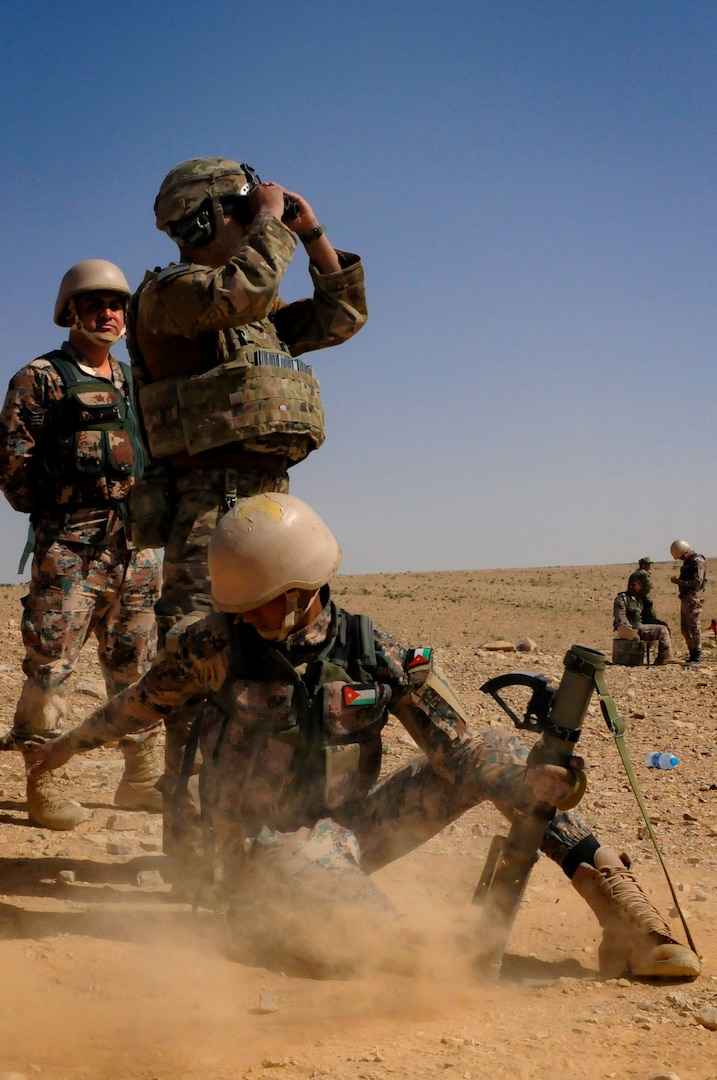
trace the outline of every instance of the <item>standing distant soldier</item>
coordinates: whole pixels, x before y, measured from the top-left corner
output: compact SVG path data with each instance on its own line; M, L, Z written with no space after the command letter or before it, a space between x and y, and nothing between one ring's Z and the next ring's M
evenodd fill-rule
M642 575L643 585L643 597L649 609L652 605L652 600L648 598L652 588L651 570L652 564L652 559L648 556L644 556L639 559L638 564L638 572ZM645 617L644 622L660 622L660 620Z
M153 658L157 641L153 608L159 592L159 570L154 552L133 550L125 531L125 502L144 461L131 401L129 373L109 352L124 334L126 306L131 293L123 272L109 261L93 259L77 263L63 276L55 307L54 322L69 329L69 341L21 369L11 380L0 419L0 485L13 508L29 515L34 534L32 577L22 616L25 680L16 709L12 734L14 745L26 753L32 743L57 734L65 719L67 680L90 633L95 633L108 696L112 696L138 679ZM156 725L121 742L126 765L114 801L123 808L161 810L161 797L155 786L159 776L151 753L158 729ZM27 814L35 824L56 830L71 829L90 815L80 804L67 798L48 776L27 782Z
M152 528L152 542L165 544L162 592L157 608L160 642L174 625L192 612L212 609L206 559L208 540L217 522L239 496L289 490L288 469L324 442L324 421L318 383L310 366L298 359L301 354L344 342L362 327L367 317L363 268L359 257L333 248L309 203L274 183L262 183L251 166L220 158L197 158L179 164L164 178L155 202L156 225L178 244L181 262L147 274L131 305L127 336L143 425L152 457L161 466L132 497L133 529ZM314 297L286 304L279 299L279 288L299 239L307 253ZM167 735L165 798L170 799L195 707L191 704L174 714Z
M700 621L706 581L706 561L704 556L693 551L688 541L681 539L672 542L670 552L674 559L683 561L679 576L672 576L670 581L678 586L681 615L681 630L689 651L689 656L685 665L689 667L698 665L701 661L702 638Z

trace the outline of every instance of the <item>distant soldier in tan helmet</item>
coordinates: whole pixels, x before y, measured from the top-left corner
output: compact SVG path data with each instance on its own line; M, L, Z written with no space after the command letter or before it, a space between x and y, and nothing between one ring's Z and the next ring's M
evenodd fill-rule
M706 561L704 556L695 552L688 541L684 539L677 539L671 544L670 551L672 558L682 563L679 575L673 575L670 579L673 584L677 585L680 601L681 631L690 652L684 666L695 667L701 663L702 649L701 615L706 583Z
M223 158L209 157L188 160L173 168L162 182L155 203L156 225L178 244L180 262L147 274L130 307L128 339L142 422L155 467L132 497L133 531L164 547L162 595L157 607L160 641L179 619L212 608L206 558L208 540L217 522L239 497L265 491L288 491L288 470L324 442L324 419L317 378L302 354L342 343L362 328L367 316L362 263L357 256L334 248L307 200L275 183L262 183L253 167ZM281 282L299 243L305 249L314 296L288 304L278 297ZM194 710L191 705L175 716L167 737L165 795L170 798ZM176 851L165 828L166 849Z
M87 259L71 267L61 280L54 311L55 324L69 329L69 340L21 369L11 380L0 419L0 485L13 508L31 516L33 557L30 590L23 602L24 681L11 733L13 745L22 750L60 730L66 717L67 682L87 638L94 633L98 641L100 663L109 697L135 681L147 667L157 646L153 607L159 592L159 569L154 551L133 549L126 531L126 499L143 466L144 457L132 405L129 369L112 356L111 349L124 333L126 308L131 292L122 270L107 260ZM151 751L158 729L154 719L148 730L122 739L125 769L114 799L118 806L158 811L162 800L155 785L160 776ZM55 830L71 829L89 816L88 810L67 797L51 777L27 783L27 811L34 824Z
M400 948L389 902L370 874L422 844L478 803L489 800L512 821L528 786L538 798L557 808L573 789L585 762L572 756L568 768L546 763L530 766L520 736L496 725L480 735L472 730L465 709L427 647L406 647L363 615L350 614L332 600L329 581L340 563L341 549L329 528L309 506L287 493L268 493L241 500L221 519L209 544L208 560L216 612L171 633L166 652L137 684L86 718L83 724L36 751L31 771L59 767L72 756L142 726L195 697L204 702L200 722L202 814L222 870L232 952L245 962L298 964L315 976L362 969L369 940ZM597 840L577 811L556 811L541 846L595 913L605 934L600 949L600 968L607 978L626 974L657 979L696 978L700 959L676 938L638 883L627 858ZM410 762L379 777L386 724L401 723L421 749Z

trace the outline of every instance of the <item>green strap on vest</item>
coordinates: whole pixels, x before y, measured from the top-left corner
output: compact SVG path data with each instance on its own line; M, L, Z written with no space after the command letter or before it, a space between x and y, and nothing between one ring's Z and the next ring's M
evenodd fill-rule
M661 865L690 947L696 953L698 952L680 904L657 838L648 814L632 765L624 738L625 732L625 724L618 712L616 704L609 692L604 671L595 670L594 681L602 713L608 728L613 735L629 781Z

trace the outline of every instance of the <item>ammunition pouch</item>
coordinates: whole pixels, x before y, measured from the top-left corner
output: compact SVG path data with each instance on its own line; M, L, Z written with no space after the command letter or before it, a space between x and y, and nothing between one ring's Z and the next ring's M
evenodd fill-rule
M164 547L169 537L171 523L175 502L175 495L171 476L160 466L152 466L131 487L127 502L128 517L127 530L132 544L136 549Z
M187 452L192 455L234 442L252 443L278 437L283 444L296 441L303 457L324 442L324 417L318 382L310 366L286 354L253 348L245 353L200 375L160 380L142 387L139 392L139 400L151 455L160 459L179 452Z
M380 768L382 751L380 733L388 719L387 709L391 696L390 688L373 682L356 683L334 681L321 687L321 706L323 713L324 805L329 810L363 797L376 781Z

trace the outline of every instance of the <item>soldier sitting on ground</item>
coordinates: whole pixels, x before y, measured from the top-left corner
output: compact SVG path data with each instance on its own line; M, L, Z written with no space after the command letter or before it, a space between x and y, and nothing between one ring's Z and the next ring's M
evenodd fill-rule
M650 578L645 570L638 570L630 574L626 590L618 593L614 600L613 615L613 626L617 637L625 640L658 641L658 650L655 665L667 664L671 658L671 645L669 628L667 623L657 618L650 595Z
M539 799L557 807L573 790L583 760L571 757L570 768L545 763L526 767L527 753L512 731L495 727L482 734L471 732L465 710L426 648L407 648L364 616L350 615L331 600L328 582L341 561L339 545L323 521L304 503L289 494L268 493L241 500L220 521L210 540L208 558L215 611L176 632L164 655L138 683L89 716L81 725L37 750L31 776L63 765L71 756L145 725L194 696L205 700L201 728L203 810L208 846L222 865L233 950L244 959L303 962L315 972L356 969L366 957L366 921L385 926L391 906L368 875L431 838L470 808L487 799L511 820L527 784ZM692 979L700 973L699 959L687 946L679 945L621 857L592 834L579 814L571 809L554 815L541 846L594 911L604 931L599 960L603 974ZM406 728L424 753L379 781L383 729L393 716Z

